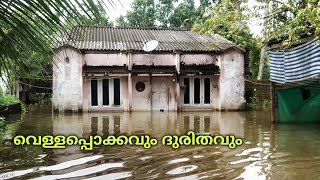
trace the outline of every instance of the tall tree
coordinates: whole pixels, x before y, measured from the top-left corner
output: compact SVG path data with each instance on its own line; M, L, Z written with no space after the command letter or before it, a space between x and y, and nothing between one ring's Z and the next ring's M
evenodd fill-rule
M96 7L101 16L97 17L94 17L90 18L90 17L83 15L82 15L84 20L84 24L89 25L99 25L108 26L112 26L113 24L109 19L109 18L105 10L104 10L105 8L101 2L99 0L98 3L97 2ZM89 11L91 10L86 7L87 11Z
M129 25L127 21L125 16L122 15L117 18L116 19L115 25L118 27L128 27Z
M156 15L155 5L154 0L134 0L132 4L131 5L131 10L127 12L127 17L129 26L144 27L151 27L155 25Z
M212 5L216 5L221 3L221 0L200 0L200 4L197 11L198 11L198 16L202 16L203 14L207 12L207 11Z
M237 1L235 4L232 0L222 0L222 3L216 4L211 7L206 13L206 15L202 18L205 18L205 24L201 25L202 24L194 24L193 29L191 30L198 32L202 34L206 34L210 35L213 33L217 33L234 42L244 48L245 48L250 44L250 40L252 37L250 30L246 22L249 18L244 12L246 9L244 2L242 5L244 7L238 10L239 5Z
M251 72L256 75L258 69L259 63L255 61L259 58L259 48L258 41L252 37L252 34L247 23L250 17L247 14L248 8L245 3L247 1L227 0L221 0L221 2L214 4L209 8L208 8L204 14L201 18L203 19L202 23L198 21L193 26L192 30L200 33L201 34L206 34L210 35L214 33L218 34L235 43L246 50L246 51L250 61L249 63Z
M196 19L196 11L195 7L194 0L183 0L175 9L172 15L169 20L170 23L170 27L191 29Z
M160 23L160 26L165 27L170 27L170 18L173 14L174 10L174 3L178 2L178 0L159 0L159 1L156 6L157 8L157 19Z
M269 14L266 16L262 14L260 18L266 19L268 27L266 32L269 39L274 39L283 40L283 48L288 47L295 43L298 43L300 40L299 36L302 34L309 34L320 35L320 0L296 0L280 1L276 1L258 0L263 7L266 2L270 3L269 4Z
M264 69L266 58L266 54L267 46L264 42L260 51L260 58L259 69L257 77L257 80L261 80L263 76ZM265 18L263 22L262 39L264 40L268 38L267 35L268 23L267 18ZM269 16L269 8L270 2L268 1L266 2L262 2L263 6L263 13L265 17L267 17Z
M259 72L257 78L258 80L262 79L262 74L266 71L264 70L265 62L267 59L266 54L266 50L267 42L271 40L271 41L278 40L282 41L282 49L285 49L292 46L292 45L300 42L300 36L311 35L312 34L316 36L320 34L320 4L319 0L296 0L280 1L258 0L260 3L256 10L263 9L264 11L256 17L263 19L263 44L260 53L260 57Z

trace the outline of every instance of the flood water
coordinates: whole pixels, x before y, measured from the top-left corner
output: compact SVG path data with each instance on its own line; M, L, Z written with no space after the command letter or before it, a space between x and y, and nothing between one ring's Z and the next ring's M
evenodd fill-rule
M30 107L29 112L23 116L13 116L6 120L5 124L0 126L0 179L41 179L45 180L56 179L300 179L316 179L320 177L320 125L299 125L271 124L270 119L270 113L265 111L243 112L198 112L172 113L160 112L110 113L68 114L61 115L52 113L50 107ZM145 149L140 146L104 146L96 147L91 151L82 151L79 146L69 146L65 149L44 149L39 146L13 146L13 139L15 135L76 135L80 137L86 137L90 135L99 135L106 136L112 134L138 135L147 134L153 137L161 137L165 135L184 134L191 129L197 133L206 133L228 135L232 135L243 138L244 144L231 150L227 147L217 146L182 146L176 150L170 147L161 145L161 142L149 149Z

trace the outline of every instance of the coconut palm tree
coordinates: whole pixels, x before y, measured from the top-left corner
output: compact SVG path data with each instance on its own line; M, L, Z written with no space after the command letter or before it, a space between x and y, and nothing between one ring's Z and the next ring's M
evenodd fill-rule
M1 0L0 3L0 75L1 78L3 73L10 74L14 74L21 69L20 65L27 66L30 61L25 61L25 57L30 57L35 53L39 54L46 59L51 59L50 56L52 51L50 45L58 32L64 31L74 25L86 23L88 19L92 19L96 20L103 19L102 14L105 14L102 7L114 7L116 1L110 0L28 0ZM43 64L35 58L34 58L34 63Z

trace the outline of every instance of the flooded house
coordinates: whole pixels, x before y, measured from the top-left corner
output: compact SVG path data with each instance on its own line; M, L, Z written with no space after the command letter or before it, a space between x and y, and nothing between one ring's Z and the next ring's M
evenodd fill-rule
M62 111L67 110L88 112L89 111L173 111L221 110L237 110L242 109L245 102L244 95L244 50L217 34L209 36L185 30L157 28L129 28L94 26L76 26L61 36L59 41L54 44L55 52L53 56L53 109Z

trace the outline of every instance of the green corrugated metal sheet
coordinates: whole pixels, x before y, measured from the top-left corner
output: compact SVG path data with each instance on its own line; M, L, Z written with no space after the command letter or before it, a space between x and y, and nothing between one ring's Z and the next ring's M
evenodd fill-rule
M281 89L277 90L278 104L278 123L295 123L316 122L320 122L320 90L316 88L308 86L304 86L300 87L297 87L285 89Z

